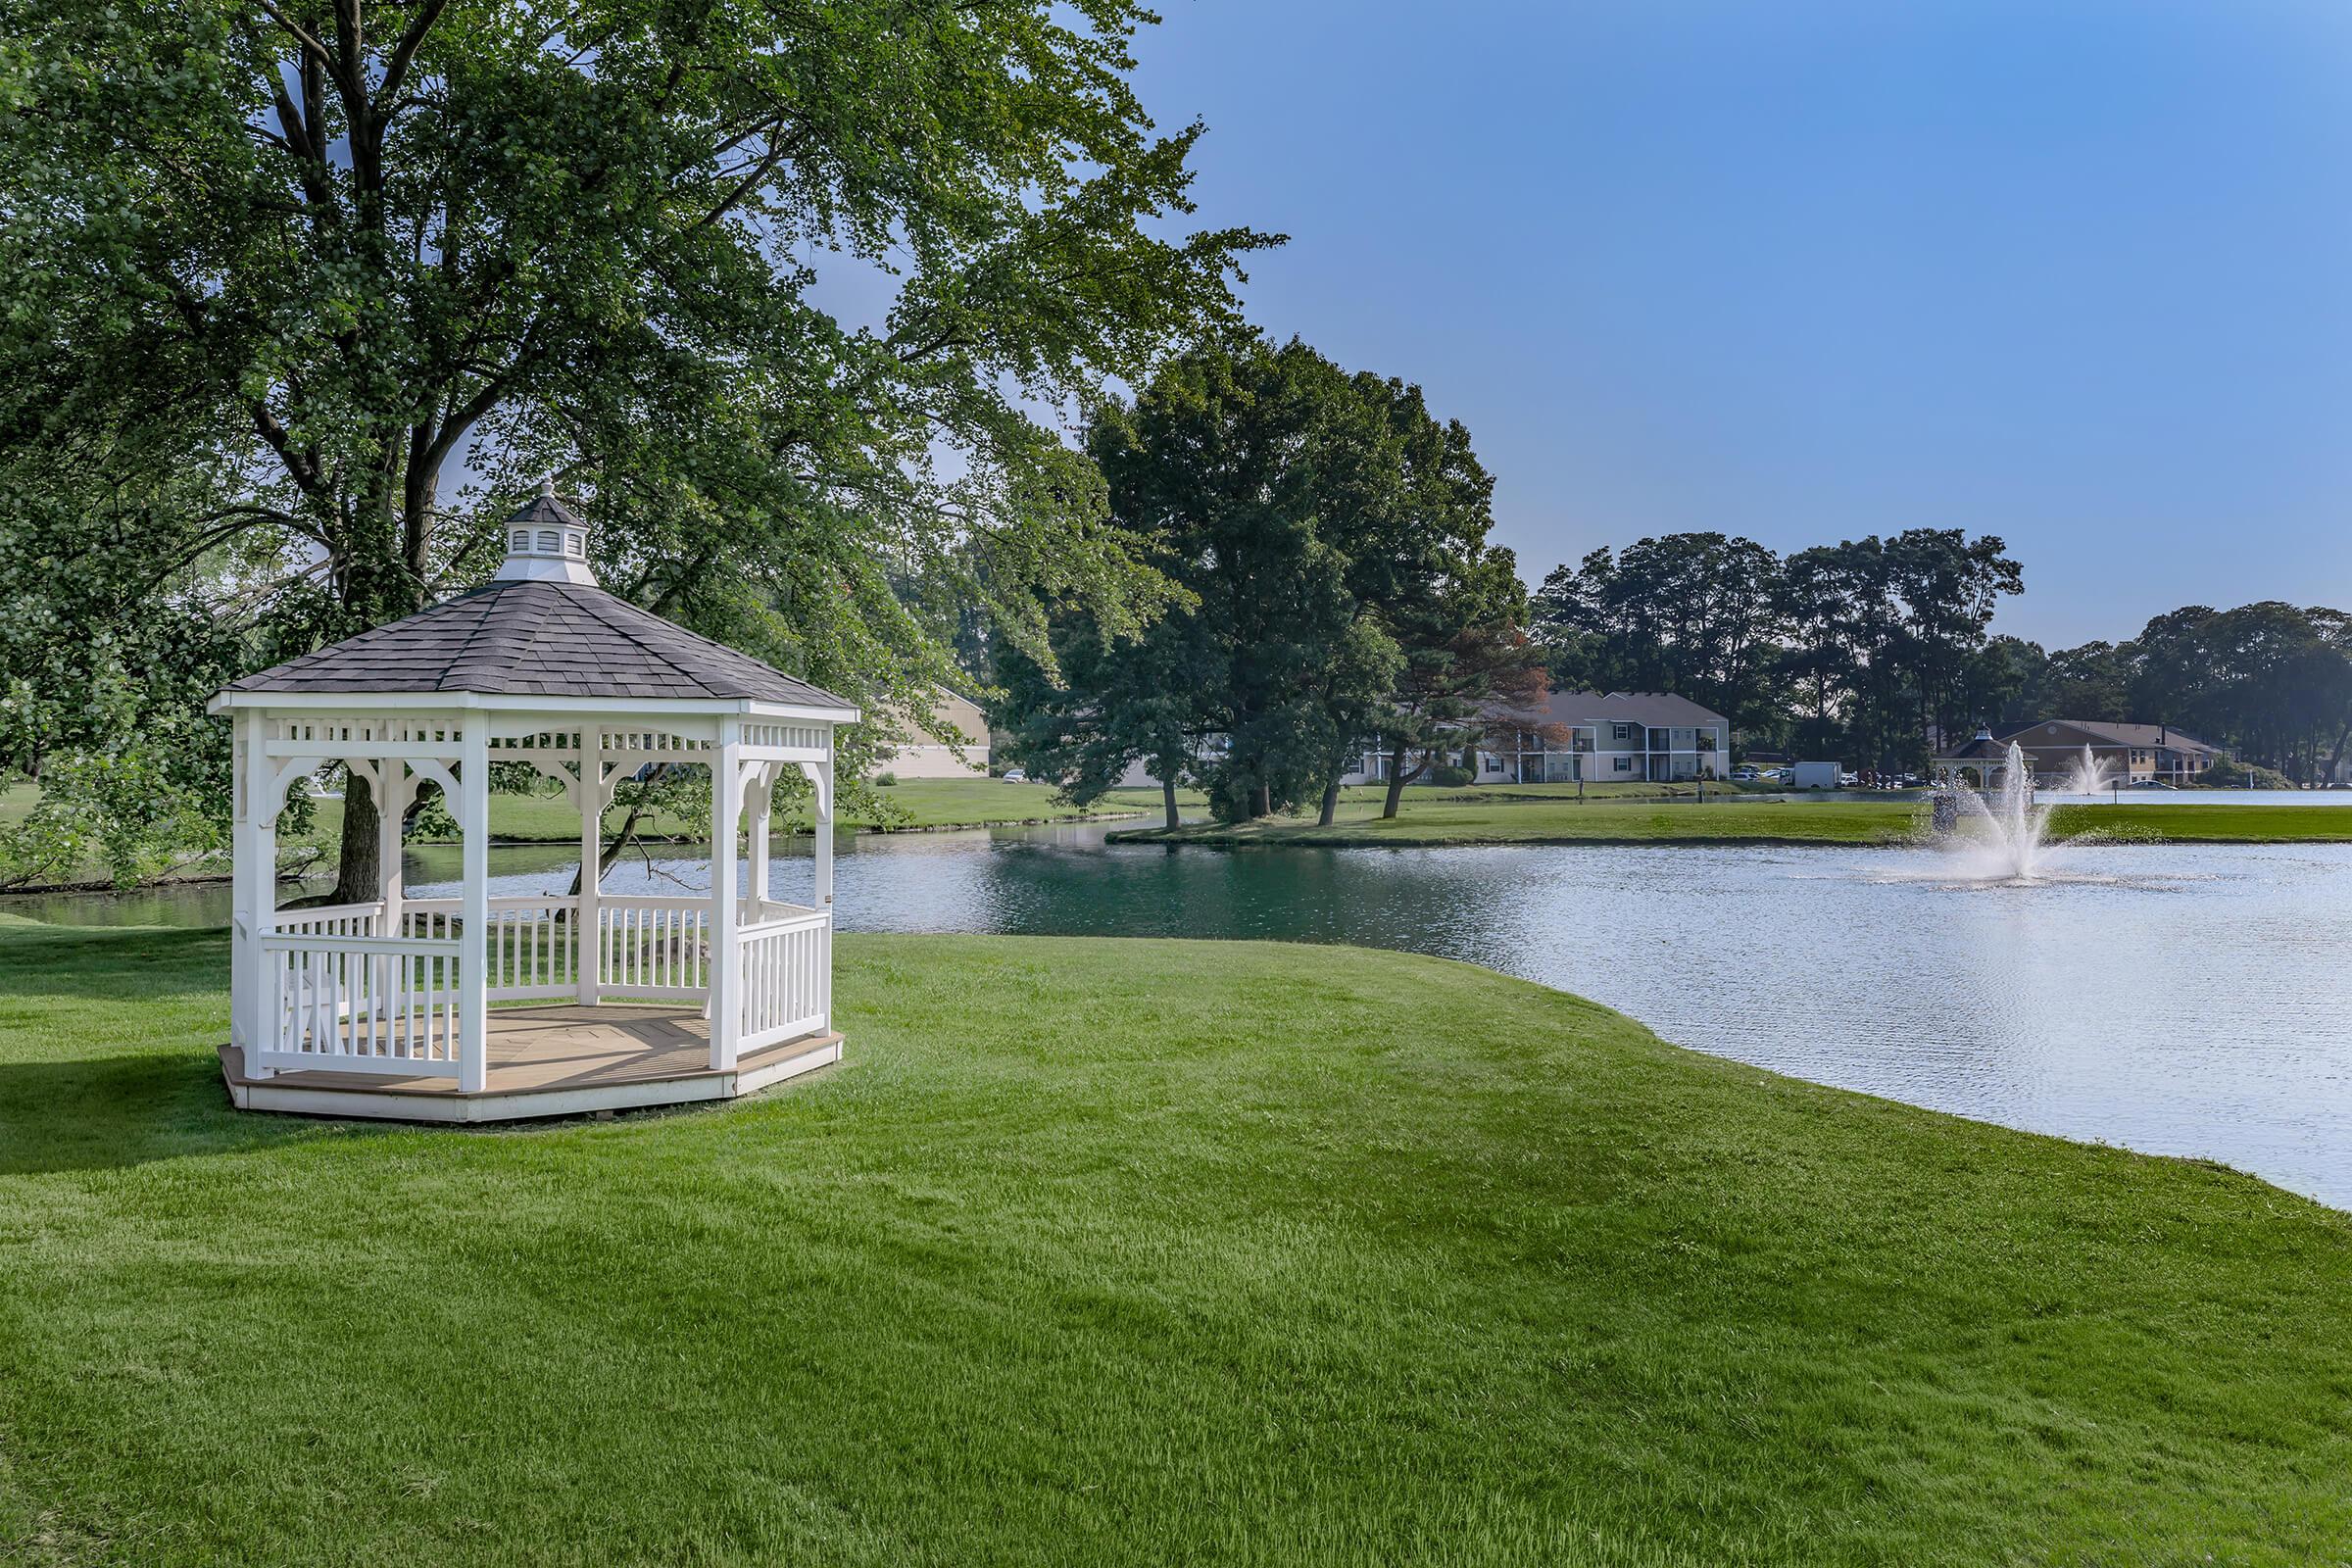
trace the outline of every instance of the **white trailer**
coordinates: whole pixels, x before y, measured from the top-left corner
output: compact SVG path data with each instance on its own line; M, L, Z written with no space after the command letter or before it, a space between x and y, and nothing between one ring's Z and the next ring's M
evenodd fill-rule
M1840 786L1841 764L1835 761L1800 761L1793 764L1792 786L1796 789L1837 789Z

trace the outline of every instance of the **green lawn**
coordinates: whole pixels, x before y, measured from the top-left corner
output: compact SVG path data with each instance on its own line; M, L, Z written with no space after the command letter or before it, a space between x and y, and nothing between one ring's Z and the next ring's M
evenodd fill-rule
M1928 808L1922 800L1845 801L1744 801L1644 805L1599 802L1417 797L1408 792L1397 818L1382 820L1375 802L1347 802L1331 828L1320 827L1310 818L1279 817L1247 824L1196 823L1171 833L1160 827L1119 829L1118 839L1218 846L1432 846L1568 843L1616 844L1719 842L1881 845L1913 842L1923 830ZM2352 841L2352 807L2135 804L2058 808L2051 826L2060 836L2095 832L2120 841L2204 843Z
M0 1559L35 1563L755 1563L2300 1564L2340 1561L2352 1533L2352 1220L2230 1172L2027 1136L1802 1084L1675 1049L1591 1004L1459 964L1343 949L986 938L844 938L840 949L844 1066L733 1106L484 1134L241 1116L226 1108L210 1054L226 1017L219 932L51 929L0 922Z

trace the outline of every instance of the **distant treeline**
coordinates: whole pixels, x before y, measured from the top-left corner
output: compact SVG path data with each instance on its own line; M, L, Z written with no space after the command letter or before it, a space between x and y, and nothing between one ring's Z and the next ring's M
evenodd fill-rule
M1717 533L1676 533L1595 553L1552 571L1536 594L1532 620L1556 685L1680 692L1728 714L1751 746L1769 745L1884 768L1920 766L1936 737L1963 740L1978 724L2053 717L2170 723L2302 782L2334 775L2352 733L2352 620L2340 612L2270 602L2225 611L2192 606L2153 618L2135 640L2053 651L1988 629L2001 598L2023 591L2022 571L1998 537L1920 528L1780 555L1750 540Z

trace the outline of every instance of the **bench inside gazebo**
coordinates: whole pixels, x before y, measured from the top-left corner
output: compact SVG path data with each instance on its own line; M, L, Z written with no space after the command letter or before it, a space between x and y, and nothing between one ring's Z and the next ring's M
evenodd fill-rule
M232 1039L220 1052L224 1078L240 1108L429 1121L481 1121L609 1110L738 1096L839 1059L842 1042L831 1026L833 729L859 714L840 699L600 590L586 561L586 525L545 490L509 524L506 560L489 585L235 683L213 700L235 723ZM602 817L619 783L651 765L707 769L713 818L711 892L699 896L617 895L601 887ZM276 821L291 787L335 762L366 783L381 808L381 898L334 907L277 908ZM522 763L557 781L581 815L579 893L492 896L488 850L491 768ZM400 821L424 780L440 788L463 832L462 887L456 898L413 899L402 889ZM768 898L770 803L780 772L798 767L814 786L813 899L805 906ZM748 878L738 859L738 831L748 814Z

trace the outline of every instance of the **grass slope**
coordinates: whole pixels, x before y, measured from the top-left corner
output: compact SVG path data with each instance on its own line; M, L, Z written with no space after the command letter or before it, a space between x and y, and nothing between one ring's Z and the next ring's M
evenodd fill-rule
M811 1563L2282 1564L2339 1560L2352 1532L2351 1221L2234 1174L2012 1133L1804 1085L1677 1050L1592 1004L1459 964L1343 949L989 938L844 938L838 990L851 1061L789 1089L717 1109L473 1135L242 1116L225 1109L209 1051L224 1027L220 933L50 929L0 919L0 1558L30 1563Z
M1923 828L1927 807L1922 801L1767 801L1660 805L1496 800L1416 799L1409 795L1396 819L1379 819L1376 806L1350 805L1329 828L1296 817L1236 824L1197 823L1176 829L1137 828L1114 831L1117 840L1216 846L1435 847L1454 845L1723 843L1886 845L1913 841ZM2352 807L2136 804L2058 808L2052 830L2062 835L2095 832L2123 842L2249 843L2352 841Z

